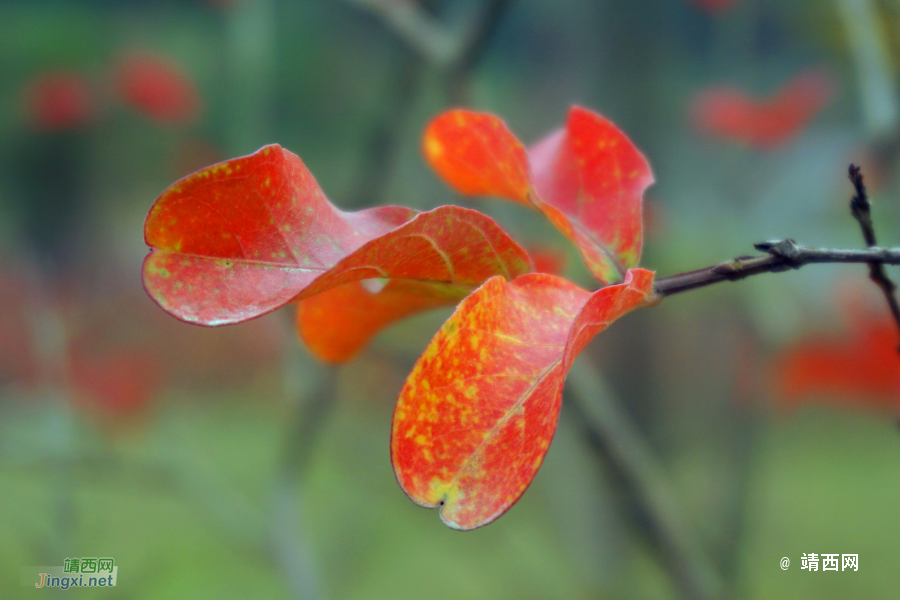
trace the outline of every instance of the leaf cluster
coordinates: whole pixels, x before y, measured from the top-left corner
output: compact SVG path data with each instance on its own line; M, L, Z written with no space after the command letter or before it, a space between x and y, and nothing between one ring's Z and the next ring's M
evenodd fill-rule
M646 158L614 124L587 109L572 107L566 125L527 149L496 116L455 109L438 116L425 128L423 154L440 177L462 195L499 197L541 212L578 250L600 287L590 292L554 274L535 273L532 257L484 213L456 206L445 206L423 213L395 205L345 213L330 203L300 158L275 144L250 155L208 167L173 184L156 200L145 223L145 241L151 249L142 266L145 290L166 311L185 322L210 326L240 323L295 302L298 333L315 355L328 362L350 361L379 330L404 317L438 306L459 305L419 358L400 393L392 424L391 457L399 484L416 504L440 508L443 521L452 528L471 529L492 522L520 498L540 467L556 429L565 377L575 358L595 335L625 313L654 302L653 273L638 267L642 243L642 197L654 178Z

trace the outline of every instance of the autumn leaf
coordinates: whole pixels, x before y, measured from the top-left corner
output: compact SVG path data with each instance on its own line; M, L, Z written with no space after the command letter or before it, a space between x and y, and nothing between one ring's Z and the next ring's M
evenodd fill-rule
M626 270L639 264L642 241L641 210L643 192L654 182L652 172L645 158L622 132L600 115L579 107L572 107L565 127L550 135L528 151L500 120L494 116L462 110L453 110L438 116L427 127L423 141L423 151L428 162L447 183L462 194L472 196L491 195L532 206L543 213L559 230L576 244L591 272L603 283L622 281Z
M572 362L594 336L619 317L652 301L653 272L632 268L621 284L607 286L591 293L559 277L547 274L528 274L509 282L500 277L492 278L460 304L419 359L401 391L394 415L391 446L393 469L402 488L415 503L428 507L441 506L441 519L456 529L471 529L490 523L516 502L533 479L549 447L556 428L564 380Z
M390 280L380 289L373 290L367 283L379 283L376 279L365 282L355 282L336 287L299 302L296 322L299 335L311 352L322 360L332 363L341 363L351 360L363 349L370 339L388 325L417 313L437 308L456 305L472 291L471 287L406 280ZM565 253L552 248L540 247L527 249L537 273L561 274L565 264Z
M703 133L726 140L744 143L754 148L771 150L788 142L800 133L827 104L833 93L832 79L820 70L810 70L798 75L768 100L758 100L737 89L722 87L712 88L701 93L694 101L692 109L695 126Z
M473 210L450 206L423 213L400 207L381 207L350 213L338 210L327 199L299 157L273 144L254 154L209 167L174 184L155 202L145 224L145 240L152 250L144 262L143 277L146 290L164 310L184 321L206 325L237 323L265 314L295 300L300 300L353 281L376 278L399 278L474 287L498 273L510 279L531 269L529 256L493 220Z

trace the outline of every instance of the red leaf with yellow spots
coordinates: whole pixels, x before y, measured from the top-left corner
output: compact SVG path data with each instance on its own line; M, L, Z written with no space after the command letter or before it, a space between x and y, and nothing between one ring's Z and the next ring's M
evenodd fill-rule
M419 214L410 208L382 207L351 213L341 211L330 204L299 157L273 144L249 156L221 163L186 177L166 190L154 204L145 224L145 240L152 250L144 261L143 278L148 293L164 310L185 321L209 326L241 322L336 286L358 280L373 278L403 278L475 287L496 274L511 279L530 270L529 256L489 218L473 210L450 206Z
M653 300L653 273L642 269L631 269L621 284L608 286L592 293L551 274L528 274L509 282L495 276L462 302L419 359L402 390L394 414L391 449L393 465L399 484L415 503L428 507L441 506L441 519L456 529L472 529L493 521L517 501L538 471L555 432L562 396L563 381L574 359L594 336L620 316Z
M542 212L563 234L576 243L589 269L603 283L621 281L627 269L638 265L642 244L641 212L643 192L654 182L650 166L641 153L621 131L603 117L580 107L572 107L566 127L550 135L528 151L497 117L455 109L439 116L427 127L423 142L423 151L430 164L447 183L464 195L492 195L531 205Z

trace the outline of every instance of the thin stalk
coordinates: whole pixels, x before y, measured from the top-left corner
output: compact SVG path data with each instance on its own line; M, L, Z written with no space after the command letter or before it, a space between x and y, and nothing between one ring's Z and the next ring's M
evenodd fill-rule
M631 496L635 498L642 513L649 522L674 580L685 598L701 600L720 599L724 597L724 586L712 562L703 550L663 469L640 433L617 401L603 379L582 359L574 363L568 374L567 383L591 437L591 441L601 447L622 476Z

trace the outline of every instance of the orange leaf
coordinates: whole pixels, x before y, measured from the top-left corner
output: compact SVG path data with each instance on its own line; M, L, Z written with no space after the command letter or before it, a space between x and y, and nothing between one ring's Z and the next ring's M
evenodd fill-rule
M638 266L642 242L641 207L643 192L654 180L648 162L624 134L603 117L580 107L572 107L565 128L552 134L538 144L526 155L522 145L498 118L489 115L457 110L439 115L427 128L423 144L425 156L437 173L458 192L468 195L492 195L535 206L565 235L576 244L591 272L603 283L621 281L627 268Z
M341 285L299 302L296 322L299 335L313 354L326 362L337 363L348 361L355 357L375 334L388 325L413 314L434 308L455 305L472 291L469 287L397 279L389 281L379 292L370 292L361 281Z
M440 115L427 126L423 141L423 151L429 163L447 183L462 194L470 196L495 196L530 205L529 196L531 189L528 159L524 146L508 129L502 121L492 115L460 110L451 110Z
M145 224L145 239L151 250L144 263L143 277L146 290L161 307L181 320L204 325L219 325L246 321L287 304L352 281L373 278L402 278L476 287L494 274L511 278L530 270L530 257L493 220L475 211L451 206L420 214L409 208L380 207L347 214L330 204L299 157L274 144L248 156L209 167L174 184L154 204Z
M592 294L561 278L546 274L528 274L508 282L499 277L491 279L464 301L436 335L411 372L401 392L394 414L391 448L393 466L400 485L413 501L425 507L441 507L441 519L452 528L472 529L493 521L518 500L537 472L555 432L562 395L563 382L572 362L590 340L621 315L652 301L653 273L642 269L632 269L622 284L607 286Z

